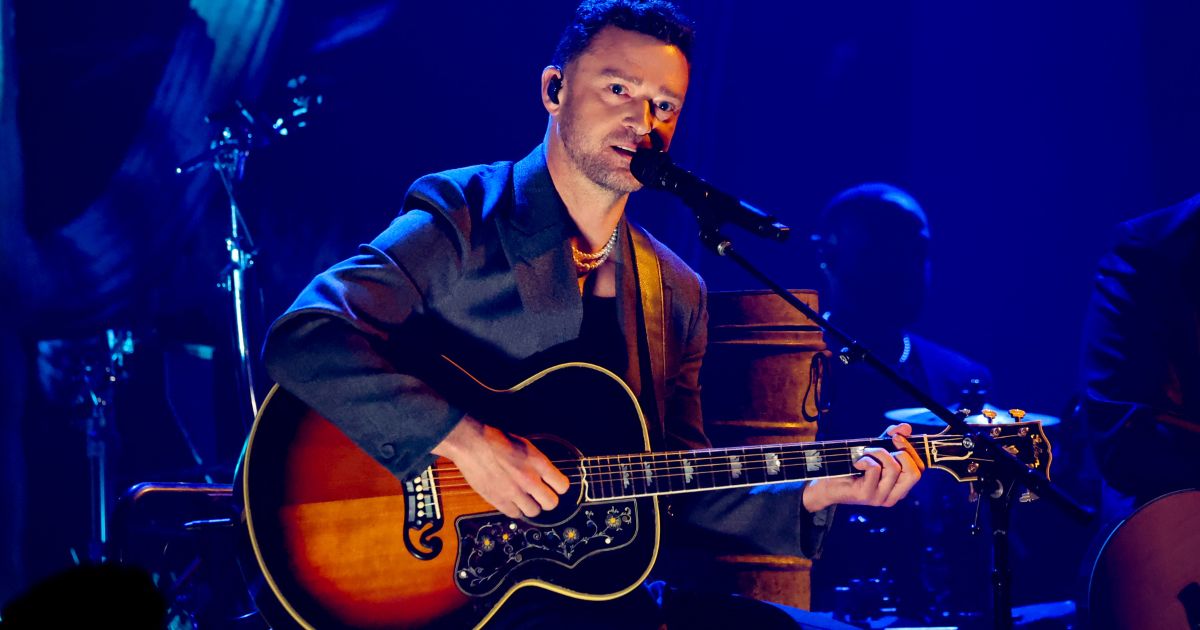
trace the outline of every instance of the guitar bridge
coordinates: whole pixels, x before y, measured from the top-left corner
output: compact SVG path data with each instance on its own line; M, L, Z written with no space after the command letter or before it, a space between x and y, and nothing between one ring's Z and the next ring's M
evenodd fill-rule
M405 531L404 540L407 550L416 558L422 560L430 560L439 554L443 546L443 540L433 537L444 525L433 466L426 468L418 475L405 480Z

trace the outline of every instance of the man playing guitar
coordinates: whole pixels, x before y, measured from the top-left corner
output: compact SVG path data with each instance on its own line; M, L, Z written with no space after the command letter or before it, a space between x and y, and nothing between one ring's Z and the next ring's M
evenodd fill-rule
M542 143L521 161L469 167L422 177L409 190L399 217L353 257L318 275L271 331L264 351L269 374L288 392L325 417L399 480L409 479L441 457L452 461L472 490L509 519L529 519L556 508L573 481L530 440L484 420L422 373L431 356L444 355L466 365L527 364L573 361L596 364L621 377L644 410L650 451L708 448L700 413L698 377L706 342L705 288L701 279L683 261L624 217L628 195L641 187L628 168L634 151L659 143L669 149L688 90L693 33L690 24L666 1L611 0L582 3L541 77L541 101L550 117ZM833 504L895 505L921 477L922 468L905 438L912 430L903 424L887 429L896 451L868 447L852 463L859 474L768 486L772 491L738 488L686 495L669 509L678 518L724 533L751 537L765 552L812 556L818 548ZM670 626L674 613L642 587L609 601L581 601L533 589L486 620L489 626L612 627ZM593 402L586 391L577 391L557 414L564 426ZM777 518L751 521L742 515L768 513ZM781 627L798 627L788 618Z

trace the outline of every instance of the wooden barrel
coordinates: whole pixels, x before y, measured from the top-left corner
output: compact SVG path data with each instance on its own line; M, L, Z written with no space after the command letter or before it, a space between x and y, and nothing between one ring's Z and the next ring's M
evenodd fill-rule
M776 295L767 291L712 292L709 297L709 343L701 375L706 430L714 445L725 446L782 442L812 441L816 434L816 404L820 386L812 378L811 368L814 355L823 352L825 347L820 329ZM817 293L810 290L791 290L793 294L812 308L817 309Z
M821 372L813 373L814 355L824 354L825 346L820 329L779 297L768 291L740 291L736 292L714 292L709 295L709 344L700 379L706 431L715 446L728 446L813 441L817 431L817 408ZM713 555L709 585L722 587L748 596L806 609L810 608L810 560L794 556L779 556L747 553L733 541L720 541L705 551ZM794 290L790 292L816 311L819 303L816 291ZM762 514L763 520L778 517L771 514Z

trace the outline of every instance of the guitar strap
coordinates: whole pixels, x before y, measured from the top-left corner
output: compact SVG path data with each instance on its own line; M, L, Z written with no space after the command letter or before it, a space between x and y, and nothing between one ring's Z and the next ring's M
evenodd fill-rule
M666 350L666 315L664 305L664 290L659 260L650 238L643 229L627 221L632 241L638 283L640 288L642 316L650 364L656 407L661 422L665 414Z

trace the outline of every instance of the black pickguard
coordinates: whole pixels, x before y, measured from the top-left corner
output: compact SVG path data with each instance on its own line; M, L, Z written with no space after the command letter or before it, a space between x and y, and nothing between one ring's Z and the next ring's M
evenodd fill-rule
M510 576L514 574L541 575L534 565L540 565L550 572L555 564L563 569L572 569L591 556L620 549L630 544L638 535L639 516L635 500L626 500L584 505L570 518L556 526L543 526L494 514L460 518L457 523L460 546L455 571L456 585L465 593L472 596L490 596L501 586L512 581Z
M462 517L439 535L458 535L459 553L456 563L456 583L464 593L487 600L501 596L512 586L525 580L542 587L592 595L613 595L641 582L655 558L659 535L657 501L652 498L612 500L591 504L583 503L582 486L574 482L567 495L560 498L560 506L531 520L511 520L498 512ZM630 391L613 375L588 364L564 364L534 376L528 382L512 384L510 391L490 391L460 372L455 390L474 418L530 439L553 461L576 460L582 454L647 452L648 439L640 409ZM568 477L579 472L559 466Z

